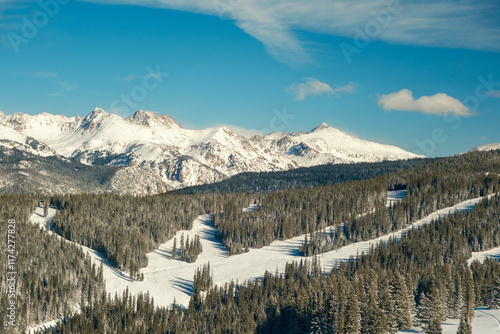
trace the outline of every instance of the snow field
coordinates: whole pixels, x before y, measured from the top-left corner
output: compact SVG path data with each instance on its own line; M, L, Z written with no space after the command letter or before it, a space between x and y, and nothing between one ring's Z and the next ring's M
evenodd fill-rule
M481 307L475 309L475 314L472 320L472 334L489 334L500 333L500 310L491 310ZM456 334L458 329L460 320L452 318L448 318L445 322L442 323L442 334ZM424 333L421 327L414 327L410 329L396 332L399 334L408 333Z

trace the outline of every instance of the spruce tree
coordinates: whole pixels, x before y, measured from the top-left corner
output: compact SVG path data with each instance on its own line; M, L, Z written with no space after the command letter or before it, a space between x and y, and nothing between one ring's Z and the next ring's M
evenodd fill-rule
M428 294L421 294L421 297L419 311L419 319L422 325L423 332L430 334L440 334L442 330L441 324L443 316L443 311L442 300L438 289L434 283L432 283L430 290Z
M500 307L500 275L495 275L489 287L488 292L488 308L491 309L499 309Z
M467 318L465 314L464 314L460 317L460 321L459 326L457 332L457 334L472 334L472 327L470 322Z
M173 240L173 244L171 257L174 261L176 259L177 251L176 242L176 238L175 236Z
M413 296L408 289L404 276L397 272L393 280L392 285L392 291L394 303L394 315L397 322L397 326L399 330L403 330L410 329L413 323L412 312L412 305L414 304L414 300Z
M345 330L347 334L357 334L361 333L361 313L358 296L354 287L352 283L350 283L347 298L348 298L347 302L345 324Z

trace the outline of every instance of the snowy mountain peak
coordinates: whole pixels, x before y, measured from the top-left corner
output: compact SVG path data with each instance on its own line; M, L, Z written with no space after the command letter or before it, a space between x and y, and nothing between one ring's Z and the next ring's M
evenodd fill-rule
M179 129L183 128L181 124L176 121L169 116L164 114L159 115L155 112L141 110L137 110L131 117L125 119L134 124L146 126L151 127L162 127L170 129Z
M82 120L82 122L81 126L84 130L89 131L95 128L95 127L99 127L102 123L104 121L112 116L120 117L118 116L109 114L102 109L100 108L96 108Z
M343 136L348 136L348 135L340 130L337 129L329 126L328 124L324 123L321 124L309 132L309 134L318 134L322 135L323 133L330 134L335 134Z
M130 172L138 179L147 180L154 189L168 189L219 181L227 177L243 172L259 172L278 171L305 166L333 163L351 163L416 158L416 155L391 146L365 141L346 134L324 123L309 132L285 133L273 133L248 140L225 126L200 130L185 129L168 115L159 115L154 112L140 110L125 119L115 114L108 113L97 107L83 119L77 116L69 118L61 115L55 116L46 113L33 116L24 114L6 115L0 114L0 139L4 147L24 149L39 155L43 154L64 156L89 165L118 165L127 167L125 174ZM126 187L134 188L133 182ZM36 139L39 144L28 137Z
M110 114L104 111L103 109L99 108L95 108L92 112L87 115L83 120L85 123L93 121L100 121L105 118L107 118Z
M477 147L471 151L485 151L496 150L500 149L500 143L491 143L493 144L488 144Z
M110 114L108 113L102 109L98 107L96 107L87 117L91 116L92 117L106 116Z
M322 124L313 129L311 132L320 131L322 130L331 128L328 124L324 123L322 123Z

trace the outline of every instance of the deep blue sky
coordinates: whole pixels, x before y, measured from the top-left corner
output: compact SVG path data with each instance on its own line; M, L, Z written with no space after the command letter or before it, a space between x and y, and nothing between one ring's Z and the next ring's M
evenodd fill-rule
M219 125L229 125L259 132L278 130L289 132L309 130L323 122L360 138L395 145L416 153L437 156L456 154L487 143L500 142L500 7L497 1L484 1L481 7L475 1L441 2L431 9L426 1L402 2L391 12L387 1L360 1L356 7L343 0L329 2L315 0L305 5L301 2L224 0L204 1L145 1L149 7L137 6L133 0L107 1L110 5L80 1L60 1L59 8L49 6L50 15L38 1L0 1L0 110L6 114L47 112L57 114L84 116L96 107L128 117L138 108L168 114L186 127L197 128ZM360 45L355 32L369 32L370 27L380 28L370 35L367 43ZM129 107L120 100L133 92L140 98L131 101L134 107ZM388 24L377 24L381 10L390 14ZM36 35L25 27L41 19ZM343 53L342 48L357 47L348 60ZM281 121L275 115L285 111L292 116ZM405 99L402 90L411 90L414 100ZM169 76L150 75L158 68ZM494 84L480 86L484 80ZM388 100L378 100L386 94Z

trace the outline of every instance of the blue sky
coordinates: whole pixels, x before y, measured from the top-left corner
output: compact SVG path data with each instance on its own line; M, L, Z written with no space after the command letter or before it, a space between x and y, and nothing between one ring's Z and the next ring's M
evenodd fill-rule
M0 108L5 114L46 112L57 114L84 116L96 107L128 117L139 108L169 115L188 128L228 125L246 135L276 131L308 131L323 122L360 138L398 146L413 152L430 156L446 156L466 151L476 146L500 141L500 3L496 1L446 1L312 0L307 2L296 0L148 0L74 1L64 0L20 1L0 0Z

